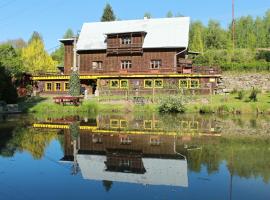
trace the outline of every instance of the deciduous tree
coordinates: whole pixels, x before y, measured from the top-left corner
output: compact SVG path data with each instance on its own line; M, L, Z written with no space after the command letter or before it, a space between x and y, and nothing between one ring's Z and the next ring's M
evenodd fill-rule
M48 72L55 72L56 70L57 62L53 60L49 54L45 50L43 42L40 38L36 37L29 43L27 47L22 49L22 53L21 56L23 63L25 71L30 73L33 74L38 74Z

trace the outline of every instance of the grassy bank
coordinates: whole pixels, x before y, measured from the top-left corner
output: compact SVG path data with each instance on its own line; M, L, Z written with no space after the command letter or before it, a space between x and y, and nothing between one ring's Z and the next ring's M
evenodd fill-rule
M249 98L249 92L246 92L242 98L243 99L239 99L239 94L231 94L224 96L226 95L215 95L202 98L198 97L198 100L194 103L188 104L187 107L187 111L189 112L212 113L218 113L247 114L270 114L270 93L265 93L263 94L261 93L257 95L257 101L251 101Z
M150 102L144 105L136 105L129 101L120 100L114 101L99 102L95 99L84 101L81 106L74 106L68 105L64 106L60 105L54 103L51 98L45 98L41 99L37 98L32 98L27 101L21 102L20 106L23 111L27 113L33 113L55 115L59 115L63 116L70 115L96 114L100 112L105 113L127 113L131 112L136 113L148 113L157 112L160 104L158 101L154 103ZM230 114L270 114L270 93L259 93L257 96L257 101L254 102L249 100L249 92L246 92L240 100L238 93L226 95L216 95L192 96L184 97L185 101L184 105L185 107L186 113L207 113Z

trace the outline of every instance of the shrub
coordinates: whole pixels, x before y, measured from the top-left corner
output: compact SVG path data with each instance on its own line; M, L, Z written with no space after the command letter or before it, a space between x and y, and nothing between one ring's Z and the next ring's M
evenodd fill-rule
M227 105L221 105L217 108L217 112L220 113L226 113L227 111L227 114L230 110Z
M182 99L176 96L169 96L161 100L161 102L158 108L159 112L162 113L184 113L186 110L185 106L183 104Z
M249 97L250 101L256 102L258 99L257 100L257 95L259 92L259 90L253 88Z
M209 106L204 106L206 105L202 106L199 110L199 113L203 114L207 114L214 113L213 109Z
M240 100L242 100L244 98L245 94L244 90L239 90L237 94L237 98Z

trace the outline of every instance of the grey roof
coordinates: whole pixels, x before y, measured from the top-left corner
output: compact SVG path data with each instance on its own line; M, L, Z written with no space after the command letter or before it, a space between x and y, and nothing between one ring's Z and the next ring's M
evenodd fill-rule
M82 173L83 178L93 180L107 180L119 182L135 183L139 184L162 185L188 187L187 162L186 160L170 159L146 158L142 158L143 164L146 171L144 174L138 174L117 172L105 171L106 167L105 164L106 160L106 156L102 155L85 155L79 154L77 156L77 160Z
M162 18L150 19L130 20L120 21L106 22L102 22L84 23L81 30L77 44L77 50L101 50L107 48L106 42L106 34L114 33L135 32L146 32L145 41L144 39L143 48L173 48L188 47L188 41L190 17L177 17L175 18Z

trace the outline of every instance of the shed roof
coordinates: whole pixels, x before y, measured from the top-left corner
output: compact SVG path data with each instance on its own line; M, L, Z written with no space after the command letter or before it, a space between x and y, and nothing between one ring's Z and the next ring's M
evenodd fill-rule
M84 23L81 30L77 44L77 50L101 50L107 48L106 39L106 34L111 34L129 32L140 32L144 31L146 34L143 45L143 48L179 48L188 46L188 40L190 17L176 17L174 18L162 18L150 19L130 20L120 21L106 22L102 22Z

